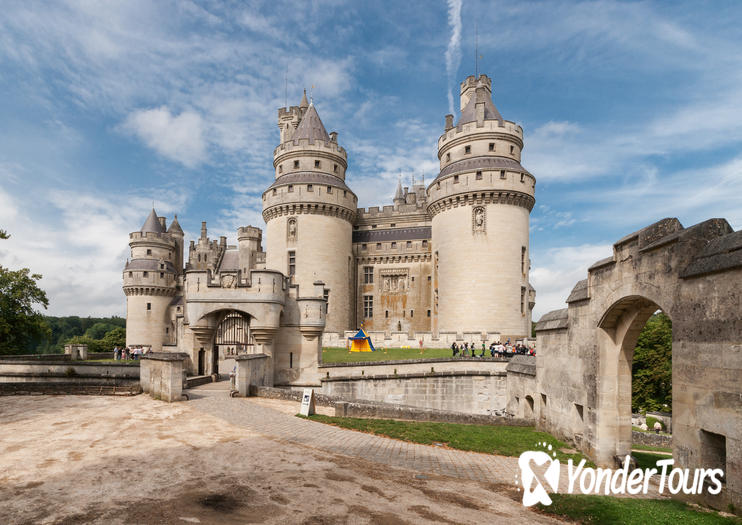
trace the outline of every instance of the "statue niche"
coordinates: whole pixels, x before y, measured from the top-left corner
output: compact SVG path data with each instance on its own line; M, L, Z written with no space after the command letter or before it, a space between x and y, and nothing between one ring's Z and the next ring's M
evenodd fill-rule
M292 217L287 220L287 241L296 241L298 236L298 226L296 217Z
M475 233L482 232L486 232L486 209L482 206L475 206L472 211L472 231Z

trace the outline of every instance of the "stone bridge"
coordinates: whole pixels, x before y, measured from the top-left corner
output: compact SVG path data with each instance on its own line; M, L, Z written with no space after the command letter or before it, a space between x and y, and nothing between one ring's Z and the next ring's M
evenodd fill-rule
M729 502L742 506L742 231L734 232L725 219L711 219L685 229L676 218L667 218L623 238L613 245L613 255L590 266L586 279L577 283L567 300L568 307L544 315L537 325L537 354L535 372L520 374L518 381L508 379L508 408L519 417L531 417L539 427L573 442L600 465L613 465L616 457L631 453L631 378L633 353L640 331L653 313L660 309L672 319L673 456L677 468L722 468L726 475L724 491L718 496L705 496L704 502L723 509Z

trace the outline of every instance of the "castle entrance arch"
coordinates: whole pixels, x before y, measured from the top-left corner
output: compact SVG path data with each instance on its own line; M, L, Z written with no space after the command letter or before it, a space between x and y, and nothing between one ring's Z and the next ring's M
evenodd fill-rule
M638 294L622 298L610 306L599 321L597 338L599 359L598 382L598 418L596 432L601 448L605 451L611 451L613 456L622 457L631 453L632 443L632 371L634 351L640 334L650 317L662 307L655 302Z
M228 374L234 366L234 358L239 354L249 353L253 343L250 331L250 316L242 311L230 310L222 313L220 321L214 333L214 341L212 355L212 367L213 373Z

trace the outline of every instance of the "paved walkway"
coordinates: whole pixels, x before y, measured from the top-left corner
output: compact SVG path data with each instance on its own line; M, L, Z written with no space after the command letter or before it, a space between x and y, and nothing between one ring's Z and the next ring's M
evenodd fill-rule
M243 398L230 398L228 394L229 382L220 382L187 390L191 399L188 403L196 409L222 419L232 424L250 429L269 438L310 447L324 451L360 458L378 463L425 473L430 473L478 481L514 485L519 473L518 458L456 450L412 443L341 428L288 415ZM566 464L561 470L559 490L566 493L568 484Z

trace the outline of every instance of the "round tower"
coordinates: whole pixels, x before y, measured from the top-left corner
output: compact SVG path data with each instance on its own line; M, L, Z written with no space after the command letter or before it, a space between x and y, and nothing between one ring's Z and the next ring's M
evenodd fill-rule
M460 85L461 116L454 126L452 114L446 116L445 133L438 139L439 175L428 187L428 211L432 218L432 246L434 267L437 326L439 331L499 332L502 339L529 336L533 293L529 283L529 215L535 203L535 178L520 163L523 146L523 130L518 124L503 119L492 101L491 81L485 74L477 78L470 76Z
M275 182L263 193L263 217L266 222L266 268L280 271L292 277L292 284L299 284L299 296L307 296L312 293L314 281L322 280L328 291L327 331L339 332L349 329L351 316L352 225L357 205L357 197L344 182L347 165L347 152L337 143L337 133L327 133L313 104L307 104L304 97L300 106L278 109L278 124L281 131L281 143L274 151Z
M176 291L177 277L175 262L182 247L178 245L178 241L182 242L182 229L179 235L174 235L180 227L176 227L172 233L166 233L164 217L158 218L153 209L141 229L130 234L131 259L127 263L123 272L123 287L127 300L126 346L151 346L152 351L161 351L163 343L168 340L166 317L166 312Z

